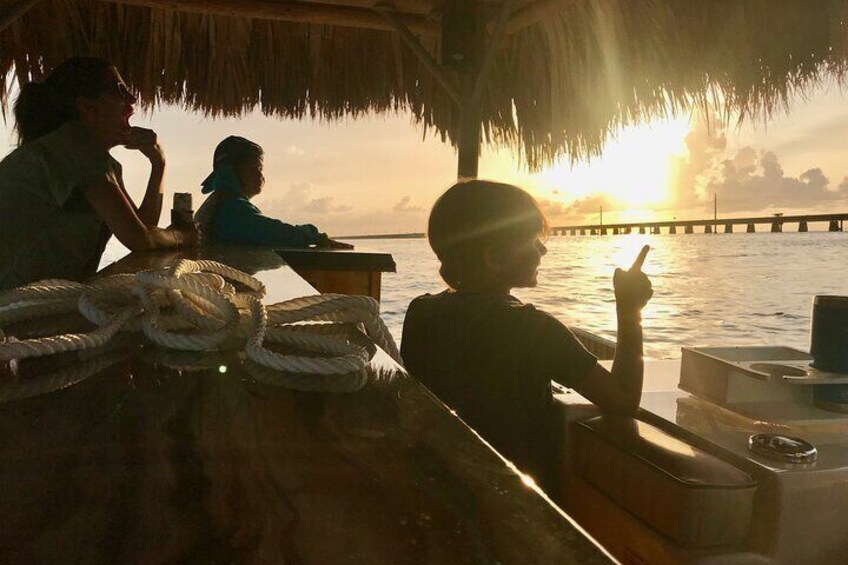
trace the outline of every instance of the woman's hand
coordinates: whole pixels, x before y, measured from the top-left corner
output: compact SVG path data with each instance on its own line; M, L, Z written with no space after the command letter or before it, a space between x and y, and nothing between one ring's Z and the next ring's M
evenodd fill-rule
M157 135L153 130L137 127L130 127L125 134L124 141L124 146L128 149L137 150L150 160L151 164L162 166L165 161L163 152L159 144Z
M651 282L641 269L650 247L646 244L629 270L616 269L613 280L617 309L620 315L633 315L638 314L651 298L653 294Z

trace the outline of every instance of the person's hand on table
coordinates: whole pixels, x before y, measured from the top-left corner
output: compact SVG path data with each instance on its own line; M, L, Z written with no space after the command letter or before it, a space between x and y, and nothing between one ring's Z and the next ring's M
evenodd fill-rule
M319 236L318 242L316 246L318 248L331 249L345 249L347 250L354 249L353 245L338 241L330 238L324 233L320 233Z
M650 247L646 244L640 252L637 258L629 270L616 269L613 280L617 309L620 315L631 316L637 316L653 295L652 285L649 279L641 270Z

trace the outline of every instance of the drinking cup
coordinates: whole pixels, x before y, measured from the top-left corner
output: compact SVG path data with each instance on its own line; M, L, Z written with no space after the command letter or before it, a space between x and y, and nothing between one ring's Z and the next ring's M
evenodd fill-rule
M819 295L814 297L811 327L811 339L810 352L813 359L813 368L823 371L848 375L848 296Z

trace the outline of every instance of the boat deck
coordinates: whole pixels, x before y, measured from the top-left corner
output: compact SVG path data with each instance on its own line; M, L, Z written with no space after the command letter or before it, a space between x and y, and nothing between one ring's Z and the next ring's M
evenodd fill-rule
M243 358L229 354L174 352L142 344L139 334L126 334L97 355L67 354L0 366L0 563L98 562L449 563L604 563L610 559L565 515L531 487L437 399L380 350L375 350L368 382L354 393L300 392L261 383ZM253 273L266 284L268 304L315 292L273 251L229 250L210 257ZM175 262L181 254L135 254L105 270L105 274L158 267Z

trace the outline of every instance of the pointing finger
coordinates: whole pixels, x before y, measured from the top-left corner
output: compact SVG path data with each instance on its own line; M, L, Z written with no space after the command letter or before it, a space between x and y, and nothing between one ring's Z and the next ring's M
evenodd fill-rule
M630 269L630 271L639 271L642 267L648 253L650 249L650 245L644 245L639 254Z

